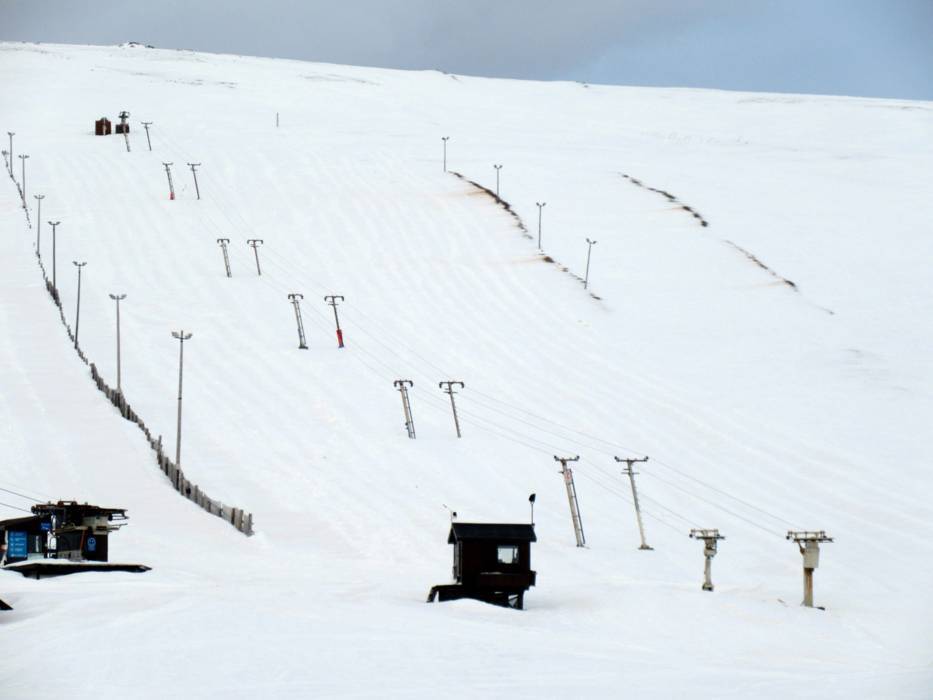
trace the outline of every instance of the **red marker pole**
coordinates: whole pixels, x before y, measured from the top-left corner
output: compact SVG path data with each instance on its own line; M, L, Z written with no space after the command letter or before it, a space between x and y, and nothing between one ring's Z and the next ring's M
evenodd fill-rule
M335 317L337 341L338 341L338 348L344 348L343 334L339 324L339 318L337 310L337 300L344 301L344 297L340 295L328 295L324 297L325 302L333 307Z
M170 193L170 200L175 200L175 195L172 177L171 173L170 168L173 163L169 162L167 163L163 162L166 171Z

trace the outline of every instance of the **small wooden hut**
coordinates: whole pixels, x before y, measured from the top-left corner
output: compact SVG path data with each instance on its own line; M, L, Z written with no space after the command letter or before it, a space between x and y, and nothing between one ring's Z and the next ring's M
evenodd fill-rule
M462 598L471 598L498 605L522 609L525 592L536 583L536 572L531 569L530 546L536 539L533 524L498 524L453 522L447 542L453 546L453 576L456 583L431 587L427 602L452 600Z
M102 117L95 121L95 135L110 135L112 132L112 125L109 119Z

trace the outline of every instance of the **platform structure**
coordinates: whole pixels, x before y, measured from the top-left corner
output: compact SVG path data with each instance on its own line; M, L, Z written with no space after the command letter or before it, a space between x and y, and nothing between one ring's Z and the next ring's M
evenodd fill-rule
M5 565L2 570L20 573L25 577L39 579L84 572L103 572L118 571L134 573L141 573L151 570L149 566L138 564L47 559L48 560L31 560Z
M150 570L147 565L109 562L109 540L111 535L126 525L128 519L125 508L112 508L62 500L56 502L38 503L32 506L31 515L0 521L0 569L14 571L31 578L51 577L89 571L119 571L139 573Z

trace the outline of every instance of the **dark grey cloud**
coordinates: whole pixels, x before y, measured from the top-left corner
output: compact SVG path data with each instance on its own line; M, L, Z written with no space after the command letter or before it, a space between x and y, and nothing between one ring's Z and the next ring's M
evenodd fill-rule
M668 85L906 97L933 99L933 0L576 0L394 0L250 0L98 0L89 3L70 0L0 0L0 38L32 41L110 44L133 40L165 47L411 69L433 68L455 73L540 79L570 79L623 84Z

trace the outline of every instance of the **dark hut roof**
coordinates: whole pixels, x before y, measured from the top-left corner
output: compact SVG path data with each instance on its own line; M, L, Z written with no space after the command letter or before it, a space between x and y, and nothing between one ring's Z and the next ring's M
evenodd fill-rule
M517 524L473 523L453 522L451 528L448 539L448 544L453 544L457 541L471 540L529 541L527 542L536 542L536 537L533 524Z

